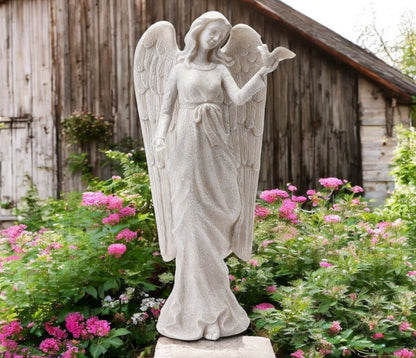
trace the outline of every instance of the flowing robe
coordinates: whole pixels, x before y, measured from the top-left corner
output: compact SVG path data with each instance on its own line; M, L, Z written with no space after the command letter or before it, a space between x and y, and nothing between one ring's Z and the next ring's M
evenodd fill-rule
M221 337L238 334L246 330L249 324L249 318L237 301L230 288L227 267L224 260L231 251L231 239L233 235L233 229L241 213L241 204L236 163L230 143L230 125L223 114L225 92L235 104L243 104L266 85L260 75L256 75L240 90L225 65L211 64L205 67L180 63L174 67L167 83L161 113L161 123L165 123L165 128L160 129L158 133L166 133L173 111L174 104L177 99L179 109L173 131L166 134L175 136L173 141L174 146L166 148L167 162L166 168L170 182L173 230L176 253L176 266L174 287L162 310L157 323L157 330L167 337L184 340L195 340L203 337L208 326L218 325Z

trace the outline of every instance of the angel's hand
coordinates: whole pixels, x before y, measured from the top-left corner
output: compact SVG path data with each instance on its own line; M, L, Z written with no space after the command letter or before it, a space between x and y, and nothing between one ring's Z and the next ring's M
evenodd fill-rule
M272 65L268 66L262 66L258 73L260 74L258 75L264 76L271 72L275 71L278 66L279 62L277 59Z
M277 47L270 53L266 44L262 44L262 45L257 47L260 53L263 64L264 70L263 68L260 70L262 75L264 75L273 71L276 69L280 61L287 59L290 59L296 56L295 53L283 47Z
M166 146L165 139L161 137L156 137L153 143L153 144L155 147L156 151L160 151L164 150Z

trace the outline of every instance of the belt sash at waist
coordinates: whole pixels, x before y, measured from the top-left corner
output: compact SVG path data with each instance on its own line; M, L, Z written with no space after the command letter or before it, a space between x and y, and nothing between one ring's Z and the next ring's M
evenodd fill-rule
M202 103L180 103L179 106L180 109L194 109L193 118L194 122L202 125L203 130L206 135L211 146L220 145L227 145L228 139L228 134L225 129L223 115L221 105L223 105L219 103L206 102Z

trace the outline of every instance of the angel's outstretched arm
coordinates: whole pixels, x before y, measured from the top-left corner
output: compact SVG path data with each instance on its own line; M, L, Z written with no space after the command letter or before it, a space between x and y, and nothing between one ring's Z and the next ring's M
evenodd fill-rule
M163 142L166 137L169 126L171 120L175 102L177 97L177 71L175 67L174 67L171 72L165 87L162 104L157 127L155 134L155 140L161 139Z
M269 73L268 69L263 67L240 89L237 84L228 69L224 66L222 66L222 80L223 86L227 94L233 102L237 105L242 105L252 98L252 96L262 89L266 87L266 83L264 77L265 74Z

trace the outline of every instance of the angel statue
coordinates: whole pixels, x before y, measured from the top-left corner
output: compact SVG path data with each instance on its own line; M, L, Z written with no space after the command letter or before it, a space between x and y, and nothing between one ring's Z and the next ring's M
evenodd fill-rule
M245 261L250 258L253 233L254 211L260 160L266 93L266 75L276 69L280 60L295 57L294 53L280 46L270 53L262 43L259 34L247 25L240 24L233 27L221 13L212 10L196 18L186 35L184 51L178 50L174 25L164 21L154 23L141 37L136 48L134 62L134 82L149 172L161 254L165 261L176 259L174 287L160 313L156 329L163 335L175 339L190 341L202 338L213 340L242 333L249 326L249 318L237 301L230 287L227 268L224 259L232 252Z

